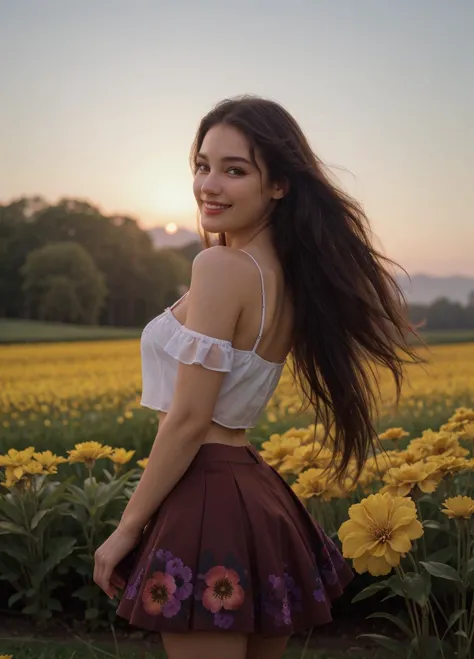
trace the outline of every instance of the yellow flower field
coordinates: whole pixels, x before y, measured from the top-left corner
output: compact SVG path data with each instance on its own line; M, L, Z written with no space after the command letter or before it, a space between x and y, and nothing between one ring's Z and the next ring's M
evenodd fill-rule
M0 427L6 439L11 439L14 431L40 424L45 437L51 427L80 427L82 421L108 416L119 425L125 423L137 413L147 414L139 405L141 385L139 340L122 340L9 346L0 346ZM393 426L398 418L405 428L418 419L424 429L431 426L430 420L439 425L448 418L456 407L469 404L474 396L474 344L432 346L429 353L422 351L430 361L425 367L409 366L399 411L395 414L393 408L394 386L387 374L382 373L380 383L383 396L380 409L382 425ZM275 393L268 405L266 419L262 420L260 436L271 433L274 423L295 418L295 425L308 426L308 417L297 413L302 403L295 389L290 371L286 368Z

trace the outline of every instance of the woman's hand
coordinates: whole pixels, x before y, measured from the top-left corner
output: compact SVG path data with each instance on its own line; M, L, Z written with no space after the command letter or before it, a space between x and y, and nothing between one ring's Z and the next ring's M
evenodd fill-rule
M94 557L95 562L94 566L93 581L112 599L118 594L118 590L125 588L125 581L116 573L114 569L123 558L137 546L142 536L142 530L137 530L119 526L109 537L96 551Z

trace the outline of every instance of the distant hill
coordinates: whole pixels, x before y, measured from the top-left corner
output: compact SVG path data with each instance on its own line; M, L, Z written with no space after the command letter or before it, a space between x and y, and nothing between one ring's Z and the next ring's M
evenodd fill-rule
M169 234L160 226L147 230L156 248L181 247L192 242L200 241L200 237L198 233L184 228L179 228L177 232L173 234Z
M436 298L446 297L452 301L467 305L469 294L474 291L474 277L462 276L439 277L421 274L411 275L411 283L405 275L398 276L398 280L409 303L416 304L431 304ZM175 234L167 234L162 226L147 230L156 248L181 247L193 242L201 242L198 233L185 228L179 228Z
M466 276L439 277L421 274L411 275L411 281L410 283L405 275L398 277L398 281L402 288L408 302L414 304L431 304L436 298L445 297L452 301L467 305L469 294L474 291L474 278Z

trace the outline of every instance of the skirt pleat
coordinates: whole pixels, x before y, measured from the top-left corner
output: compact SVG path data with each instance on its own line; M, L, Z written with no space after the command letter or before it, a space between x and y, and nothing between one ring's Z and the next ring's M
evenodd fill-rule
M128 581L116 614L139 628L157 632L221 631L226 630L241 633L259 633L266 637L287 636L331 621L331 602L340 596L352 577L352 572L333 542L326 536L283 478L250 446L238 447L219 444L205 444L199 450L189 469L163 502L145 529L140 545L116 567L117 572Z

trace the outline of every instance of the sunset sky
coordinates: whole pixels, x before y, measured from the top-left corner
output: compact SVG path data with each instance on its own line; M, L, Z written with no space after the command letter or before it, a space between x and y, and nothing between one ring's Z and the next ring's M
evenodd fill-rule
M474 168L474 79L474 2L467 0L199 0L0 0L0 42L2 103L0 109L0 203L22 195L40 194L53 203L63 196L86 198L107 213L126 213L136 217L144 228L172 222L195 229L196 216L188 154L200 118L221 98L246 93L258 94L281 102L300 123L316 153L325 161L348 191L362 201L383 251L413 273L474 275L474 219L472 195Z

